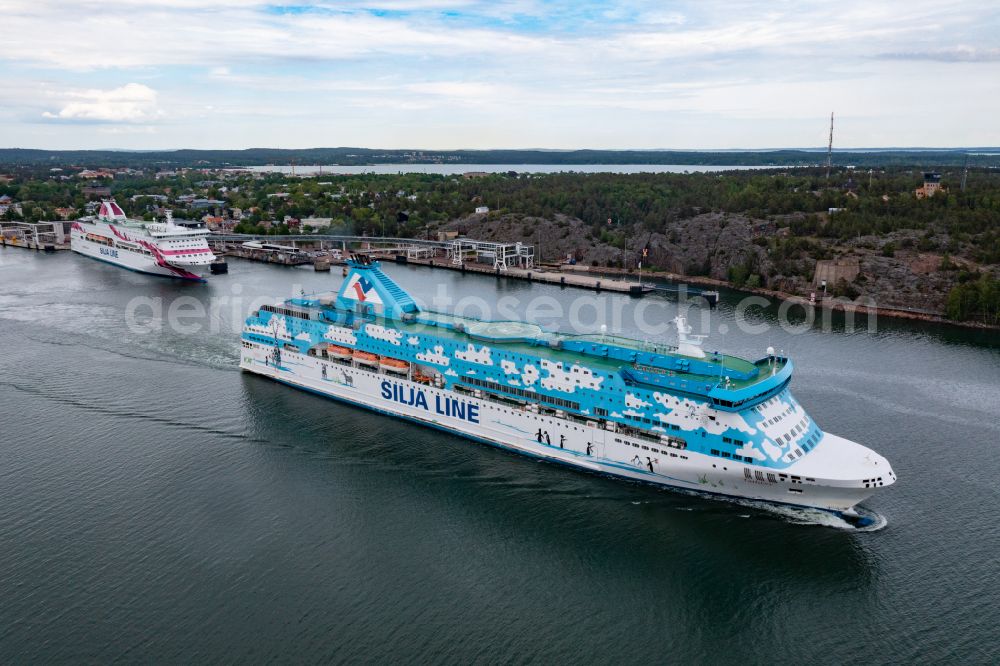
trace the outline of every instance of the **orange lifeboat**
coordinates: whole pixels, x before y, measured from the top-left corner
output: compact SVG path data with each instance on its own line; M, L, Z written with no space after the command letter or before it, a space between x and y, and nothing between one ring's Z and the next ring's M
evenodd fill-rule
M331 344L327 344L327 354L331 357L341 359L350 359L352 356L352 349Z
M379 364L381 368L389 372L402 373L406 373L409 368L409 363L405 361L388 357L382 357Z
M353 357L359 364L370 365L378 365L378 357L374 354L362 351L354 351Z

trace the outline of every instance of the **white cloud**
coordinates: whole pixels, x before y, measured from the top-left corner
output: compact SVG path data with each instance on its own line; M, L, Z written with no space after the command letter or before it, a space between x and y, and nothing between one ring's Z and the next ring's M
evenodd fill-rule
M121 87L109 90L94 89L68 92L62 95L68 99L57 112L43 112L43 117L50 119L97 122L124 123L137 123L153 121L159 118L163 113L157 108L157 92L146 85L135 83L129 83Z
M282 147L329 145L388 145L421 148L495 147L694 148L822 145L830 109L838 111L838 145L980 145L1000 142L993 118L1000 110L1000 57L995 38L1000 25L988 2L923 0L772 3L732 0L723 12L713 3L632 0L608 4L522 0L365 0L345 3L305 2L305 10L250 0L222 0L208 5L198 0L5 0L0 60L6 79L0 94L0 131L52 147L107 146L108 139L53 126L95 121L116 128L117 147L148 147L148 136L132 128L156 124L158 146L245 147L259 144L261 136ZM932 137L926 132L928 116L939 119ZM977 105L967 105L967 90L977 90Z
M895 60L925 60L945 62L987 62L1000 60L1000 48L980 48L962 45L945 48L937 48L919 51L900 51L883 53L878 55L879 58Z

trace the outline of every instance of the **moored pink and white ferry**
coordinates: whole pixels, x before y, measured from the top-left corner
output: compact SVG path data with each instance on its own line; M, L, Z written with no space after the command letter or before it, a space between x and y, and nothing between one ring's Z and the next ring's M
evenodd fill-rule
M71 249L75 252L138 272L188 280L203 281L216 257L205 240L209 232L206 228L191 228L174 223L169 217L163 223L129 219L119 205L113 200L103 201L96 216L80 219L72 224Z

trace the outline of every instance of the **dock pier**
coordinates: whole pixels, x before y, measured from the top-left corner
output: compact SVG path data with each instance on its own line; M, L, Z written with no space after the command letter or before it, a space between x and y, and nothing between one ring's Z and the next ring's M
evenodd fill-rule
M0 246L19 247L48 253L70 249L67 237L63 231L62 222L36 222L0 221Z
M427 266L433 268L442 268L495 276L570 287L589 289L599 292L604 291L628 294L634 296L641 296L654 290L653 286L625 280L602 276L595 276L577 273L567 273L537 268L528 269L515 267L503 269L485 264L465 262L455 265L447 261L437 261L433 259L407 259L406 264Z
M507 243L461 238L443 240L314 234L277 236L234 234L211 234L208 239L216 254L281 265L296 266L311 264L316 271L329 271L332 265L343 265L351 251L360 251L380 259L397 263L460 271L596 291L618 293L639 297L652 292L678 291L660 282L665 279L684 281L682 276L653 275L647 283L620 269L579 266L538 266L535 262L535 247L524 243ZM718 302L718 292L692 288L691 293L705 297L711 306Z

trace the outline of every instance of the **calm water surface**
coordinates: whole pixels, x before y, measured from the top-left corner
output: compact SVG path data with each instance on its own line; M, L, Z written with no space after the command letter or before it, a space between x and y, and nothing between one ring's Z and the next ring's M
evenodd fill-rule
M996 334L880 321L876 331L789 334L778 328L753 337L733 326L733 296L712 316L710 346L757 357L770 343L796 358L796 396L825 429L868 444L890 458L901 481L866 504L888 522L880 531L859 532L811 515L772 511L614 481L531 460L297 391L237 371L239 321L254 298L338 287L340 276L233 261L230 274L198 286L138 275L68 253L45 255L0 248L0 657L2 663L77 662L273 662L798 663L997 662L1000 658L1000 527L997 517L1000 458L1000 343ZM564 307L591 293L389 264L385 270L426 301L444 287L494 304L504 297L521 307L538 295ZM240 302L186 321L200 333L130 330L125 315L137 296L168 306L180 295L207 304L223 296ZM663 295L640 300L602 294L596 301L621 308L624 332L641 336L628 317L643 302L648 319L663 322L675 316L676 303ZM772 322L774 311L756 312L756 321Z

